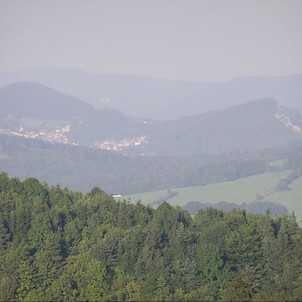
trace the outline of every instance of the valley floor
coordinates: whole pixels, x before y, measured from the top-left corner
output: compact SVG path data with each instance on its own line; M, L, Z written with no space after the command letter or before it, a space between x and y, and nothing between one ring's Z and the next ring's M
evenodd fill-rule
M302 197L302 176L289 185L289 189L284 191L278 192L275 189L280 180L287 177L291 173L290 169L285 171L269 172L247 177L232 181L217 183L207 185L178 188L174 188L170 190L165 190L136 194L128 196L123 196L123 198L131 198L132 201L140 200L146 204L156 205L156 201L161 200L165 200L172 205L184 206L188 201L198 201L204 203L215 203L223 201L237 204L248 203L257 200L272 201L280 204L286 207L289 213L295 212L295 214L299 222L302 218L302 205L301 201ZM173 194L168 192L176 192Z

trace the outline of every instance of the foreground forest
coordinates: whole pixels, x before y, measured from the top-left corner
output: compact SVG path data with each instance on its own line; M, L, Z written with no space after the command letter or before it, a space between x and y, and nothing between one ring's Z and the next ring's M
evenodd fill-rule
M134 204L116 201L99 188L93 188L89 193L85 194L43 184L33 178L29 178L22 182L16 178L10 178L4 173L0 173L0 300L36 301L60 300L87 301L114 300L175 300L193 301L200 300L231 301L245 300L278 301L297 301L302 299L302 230L298 225L294 215L273 217L267 212L263 215L247 213L243 210L234 210L227 213L210 208L200 211L192 218L189 213L178 207L173 207L164 202L155 210L138 202Z

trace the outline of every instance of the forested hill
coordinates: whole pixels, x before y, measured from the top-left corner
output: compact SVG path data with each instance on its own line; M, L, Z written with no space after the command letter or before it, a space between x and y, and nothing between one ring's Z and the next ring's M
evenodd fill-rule
M118 202L98 188L93 188L89 193L84 194L42 184L35 179L29 178L22 182L16 178L9 179L3 172L0 176L0 300L55 301L67 300L78 301L124 300L139 301L158 300L195 301L199 300L232 301L258 300L265 301L301 300L302 294L302 230L297 224L294 216L271 217L268 213L264 215L248 214L244 211L235 210L227 213L212 209L200 210L193 218L180 208L175 208L164 202L155 210L137 203Z

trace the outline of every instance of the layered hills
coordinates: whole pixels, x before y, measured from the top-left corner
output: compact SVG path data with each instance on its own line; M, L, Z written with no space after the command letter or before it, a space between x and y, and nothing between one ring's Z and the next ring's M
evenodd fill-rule
M302 92L302 74L276 77L257 77L249 76L237 78L230 81L214 83L194 83L182 81L175 81L127 75L99 75L76 70L62 69L49 69L47 70L27 70L20 72L0 73L0 88L15 82L25 81L38 82L68 95L72 95L89 103L99 109L107 108L120 110L126 115L164 120L177 119L183 116L188 116L213 110L224 109L231 106L243 104L251 100L260 99L270 97L287 106L294 108L302 112L301 96Z
M1 116L12 116L18 118L34 118L48 120L69 120L78 117L84 117L90 115L94 110L93 106L82 101L75 97L63 94L38 83L26 82L21 82L8 85L4 88L0 89L0 112Z
M38 83L21 82L9 85L0 89L0 170L21 178L35 177L52 185L59 184L76 190L87 191L96 185L110 193L127 196L137 193L164 190L153 202L180 198L180 194L173 196L182 188L192 186L205 189L212 184L222 184L220 188L225 188L224 184L237 180L248 179L254 175L274 177L278 173L283 176L271 186L261 191L255 183L255 189L249 196L244 192L245 199L241 196L228 202L239 204L263 198L263 191L267 201L278 202L280 194L284 196L292 191L291 186L294 180L299 182L302 174L301 165L302 136L301 132L302 124L300 111L283 106L271 98L255 100L224 109L211 111L168 121L132 117L113 109L97 109L82 100L59 92ZM186 198L186 202L192 200L207 204L212 201L204 193L192 199ZM300 216L299 207L292 202L288 210L296 210ZM275 166L274 161L283 163ZM216 202L227 201L219 198ZM224 191L221 196L227 196Z
M213 111L186 117L171 121L160 121L130 117L117 110L109 109L98 110L81 100L58 92L50 88L37 83L23 83L12 84L0 89L0 127L12 134L30 138L39 138L54 142L62 142L75 145L86 146L118 152L128 155L190 155L208 153L224 153L236 151L249 151L272 147L293 141L302 139L302 118L300 113L293 109L282 106L276 100L269 98L247 102L242 105L233 106L226 109Z
M274 146L294 140L302 138L302 122L301 115L296 111L279 105L278 102L272 99L263 99L261 100L251 101L245 104L231 107L223 110L215 111L189 117L182 118L176 121L163 123L154 136L154 144L158 154L187 154L210 153L222 153L234 151L238 151L255 150Z

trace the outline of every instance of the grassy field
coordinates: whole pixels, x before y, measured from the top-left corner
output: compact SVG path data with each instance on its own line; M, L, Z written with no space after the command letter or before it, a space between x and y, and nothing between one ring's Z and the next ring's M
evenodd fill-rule
M218 183L202 186L187 187L171 189L174 192L178 193L177 195L167 200L171 205L177 205L182 206L190 201L199 201L205 203L215 203L221 201L230 202L240 204L244 202L250 202L256 200L258 196L263 196L263 200L273 201L285 205L290 213L294 210L299 220L302 220L302 177L293 182L289 187L291 189L281 192L275 192L274 190L279 181L283 178L287 177L291 171L286 171L270 172L248 177L233 181ZM153 204L155 201L168 195L168 190L161 190L163 191L150 192L132 195L130 197L132 201L140 200L145 204ZM127 198L130 196L123 196Z
M289 190L284 191L280 192L275 192L270 194L265 198L271 201L277 202L285 206L288 210L290 212L294 211L299 221L300 220L302 219L302 177L301 177L296 180L290 185L289 186Z
M252 201L256 199L257 194L264 196L270 194L274 191L274 188L281 179L288 176L291 171L282 171L278 172L270 172L244 178L233 181L212 184L201 186L196 186L171 189L173 191L179 194L168 200L170 204L182 206L189 201L197 201L211 203L222 201L239 203ZM161 191L150 192L139 194L135 194L129 197L134 201L139 199L144 203L151 204L158 199L168 194L166 189Z

